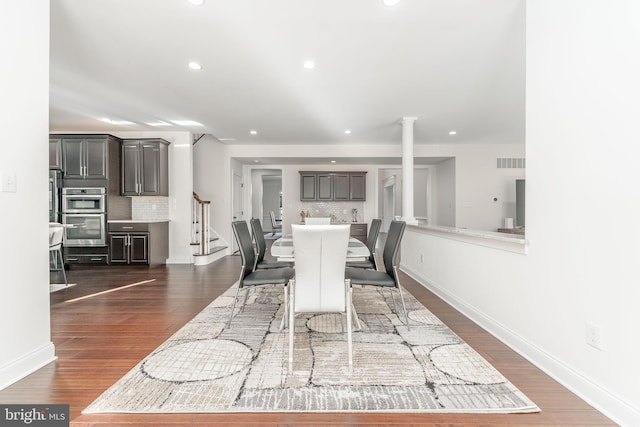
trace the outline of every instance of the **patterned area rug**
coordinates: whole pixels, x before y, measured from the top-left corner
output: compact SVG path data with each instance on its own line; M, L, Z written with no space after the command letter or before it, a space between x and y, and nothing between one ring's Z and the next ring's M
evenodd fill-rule
M412 322L409 331L394 313L390 292L371 288L354 288L353 300L363 329L353 332L354 360L352 374L348 371L345 319L341 314L302 315L296 318L294 373L288 374L288 330L278 331L284 308L282 286L268 286L252 289L244 310L235 316L229 328L225 328L235 291L234 287L215 300L192 320L99 397L83 413L127 412L136 413L292 411L381 412L473 412L490 413L536 412L540 409L422 305L405 291L405 298Z

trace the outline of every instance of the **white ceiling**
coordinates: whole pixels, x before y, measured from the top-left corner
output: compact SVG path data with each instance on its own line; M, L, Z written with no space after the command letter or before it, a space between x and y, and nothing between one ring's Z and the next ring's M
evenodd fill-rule
M402 140L399 122L404 115L417 117L414 134L416 143L524 143L525 50L525 0L402 0L397 7L385 7L380 0L210 0L198 8L182 0L57 0L51 2L50 131L80 131L111 132L131 130L187 131L210 134L228 144L361 144L394 143ZM154 127L144 123L190 119L203 125ZM101 122L101 118L131 121L131 125L117 125ZM306 70L301 64L311 58L318 64L314 70ZM192 71L186 66L191 61L202 63L201 71Z

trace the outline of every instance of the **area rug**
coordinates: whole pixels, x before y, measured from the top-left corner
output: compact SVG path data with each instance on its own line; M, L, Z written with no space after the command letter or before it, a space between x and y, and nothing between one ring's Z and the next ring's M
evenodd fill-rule
M280 331L279 327L284 308L282 286L267 286L252 289L244 309L236 314L230 326L226 326L236 288L228 290L94 401L83 413L269 412L461 412L492 413L539 412L539 408L428 310L405 291L405 298L411 319L410 328L406 327L395 314L391 293L373 288L354 288L353 300L362 328L353 333L353 372L349 373L344 315L336 314L312 314L299 316L296 320L294 372L288 375L288 330Z

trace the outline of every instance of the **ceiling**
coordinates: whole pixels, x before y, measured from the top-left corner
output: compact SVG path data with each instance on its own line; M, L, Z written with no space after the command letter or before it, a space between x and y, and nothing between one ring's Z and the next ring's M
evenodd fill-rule
M198 134L210 134L227 144L387 144L401 141L400 121L404 116L418 117L414 130L415 144L468 143L524 143L525 52L525 0L403 0L395 7L385 7L380 0L208 0L201 6L192 6L185 0L58 0L51 2L50 130L54 132L188 131ZM317 64L314 69L303 68L304 61L311 59ZM197 72L187 66L193 60L203 67ZM175 124L186 119L199 124Z

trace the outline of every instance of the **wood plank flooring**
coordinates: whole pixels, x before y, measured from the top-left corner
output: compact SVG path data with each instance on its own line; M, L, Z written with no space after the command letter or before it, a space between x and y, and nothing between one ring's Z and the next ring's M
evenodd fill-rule
M74 266L67 272L70 283L78 283L74 287L51 294L51 327L58 360L0 392L0 403L70 403L72 426L226 426L478 426L606 426L615 424L416 282L403 274L402 280L406 288L463 339L473 347L541 408L542 412L533 414L330 414L269 413L237 414L101 414L82 415L81 411L111 385L236 281L240 266L240 257L229 256L207 266L175 265L153 267L95 266ZM80 300L73 299L147 280L151 282Z

